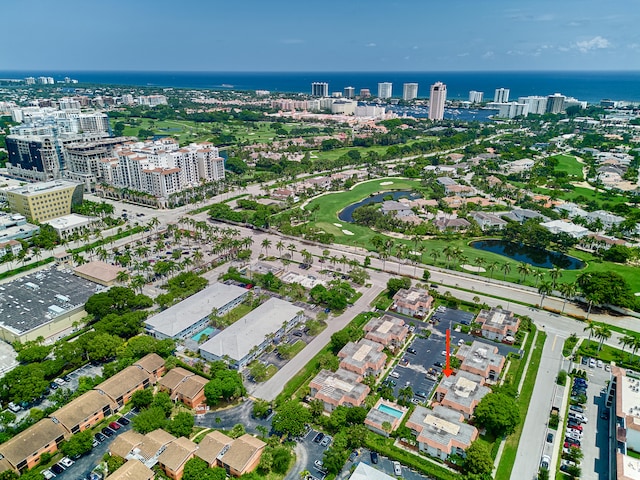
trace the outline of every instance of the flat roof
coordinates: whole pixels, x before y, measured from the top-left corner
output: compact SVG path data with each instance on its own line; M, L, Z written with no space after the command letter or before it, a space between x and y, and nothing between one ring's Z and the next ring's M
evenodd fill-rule
M484 386L484 380L481 376L462 370L458 370L455 376L443 377L439 388L447 389L444 399L462 406L470 407L474 401L479 401L491 391L488 387Z
M618 452L616 453L617 473L617 478L620 480L640 480L640 460L624 454Z
M30 183L21 187L21 188L11 190L10 193L15 193L28 196L38 195L43 193L67 189L71 187L77 187L80 183L73 182L66 180L53 180L53 181Z
M218 310L241 296L247 294L247 290L234 285L228 285L220 283L215 283L177 304L149 318L145 321L145 325L157 332L165 335L169 337L173 337L201 320L211 314L214 309Z
M57 230L61 230L87 225L98 220L97 217L84 216L72 213L72 214L67 215L53 219L42 222L51 226Z
M458 412L442 405L438 405L432 410L419 406L416 407L410 419L411 422L418 425L424 425L418 437L426 440L430 440L440 445L449 446L451 441L454 440L464 445L470 445L475 436L476 428L463 422L461 419L462 415Z
M276 298L272 298L231 325L200 346L200 350L220 358L227 356L235 361L239 361L248 355L252 348L262 343L267 335L278 331L284 323L288 322L300 312L301 308L294 305L289 302Z
M102 261L93 261L79 266L74 269L74 273L85 275L106 283L115 281L120 271L126 271L125 268L114 265L112 265Z
M74 275L68 270L62 271L53 268L39 271L14 280L8 283L0 285L0 326L17 334L22 334L39 327L54 320L60 308L64 312L85 304L89 297L98 292L103 291L104 287L88 280Z

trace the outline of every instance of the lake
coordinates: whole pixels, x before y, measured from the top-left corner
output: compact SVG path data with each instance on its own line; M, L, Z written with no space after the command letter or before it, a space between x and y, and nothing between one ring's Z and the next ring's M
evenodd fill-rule
M551 268L556 267L567 270L577 270L585 267L585 263L577 258L561 253L531 247L501 240L494 239L473 242L470 244L473 248L498 254L512 259L516 261L526 263L536 267L547 268Z
M338 217L342 222L353 223L352 213L358 207L374 203L382 203L384 198L390 196L395 200L402 198L407 198L414 199L421 198L420 194L410 191L390 191L376 194L368 197L356 203L349 205L339 212Z

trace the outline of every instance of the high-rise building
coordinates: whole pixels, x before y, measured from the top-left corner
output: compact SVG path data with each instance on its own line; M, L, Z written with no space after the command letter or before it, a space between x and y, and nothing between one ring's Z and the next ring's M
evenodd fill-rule
M444 108L446 100L447 90L446 85L441 82L437 82L431 86L430 93L429 118L431 120L442 120L444 116Z
M507 103L509 100L509 96L510 90L505 88L499 88L495 90L494 101L494 102L499 103Z
M312 85L312 96L321 97L328 97L329 87L328 83L324 82L313 82Z
M392 83L390 82L380 82L382 83L378 83L378 98L383 99L390 98L392 95Z
M350 99L355 97L355 88L351 86L349 86L344 88L343 96Z
M565 96L558 93L553 94L547 97L547 112L554 114L560 113L564 108Z
M483 101L483 92L473 90L469 92L469 102L474 103L482 103Z
M518 103L528 104L529 108L529 114L538 114L540 115L546 113L548 99L544 96L528 96L524 97L518 97Z
M403 86L403 100L405 101L409 101L417 98L418 94L418 83L405 83Z
M358 95L362 98L367 98L371 96L371 94L370 89L366 88L362 88L360 91L360 95Z

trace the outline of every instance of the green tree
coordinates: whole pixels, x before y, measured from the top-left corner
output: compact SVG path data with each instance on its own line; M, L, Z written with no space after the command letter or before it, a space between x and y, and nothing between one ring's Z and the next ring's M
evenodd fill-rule
M169 421L166 428L168 432L177 437L184 437L189 438L193 430L194 424L194 417L191 413L182 411L178 413L174 418Z
M512 433L520 420L520 414L515 399L503 393L490 393L482 399L476 408L474 414L477 424L487 429L490 434L499 437Z
M137 390L139 391L134 392L131 398L131 403L133 407L139 410L149 407L153 401L154 398L153 391L150 389Z
M287 472L291 463L292 457L291 453L289 449L285 447L278 447L273 450L272 455L273 460L272 465L272 470L276 473L283 475Z
M400 289L407 289L411 287L411 279L404 277L400 278L392 278L388 280L387 285L388 295L391 299Z
M71 457L82 455L91 451L93 447L93 436L91 430L86 430L75 434L70 437L69 440L63 443L60 448L64 455Z
M293 400L289 400L281 405L273 416L272 425L275 431L293 436L299 436L304 432L305 426L311 419L309 411L297 401Z
M164 428L167 423L165 412L161 407L153 406L142 411L133 418L132 422L134 430L142 434L148 433L159 428Z
M493 467L493 460L489 448L486 444L476 440L466 449L465 454L466 454L463 466L464 473L475 475L486 475L491 474Z
M226 473L225 469L218 467L210 468L206 462L198 457L194 457L188 461L185 465L183 476L183 480L226 480Z

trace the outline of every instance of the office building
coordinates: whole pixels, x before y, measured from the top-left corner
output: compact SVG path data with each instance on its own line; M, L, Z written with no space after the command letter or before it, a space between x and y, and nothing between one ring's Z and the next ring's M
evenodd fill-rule
M564 110L564 105L566 97L560 93L556 93L548 96L547 105L547 113L557 114Z
M430 93L429 118L431 120L442 120L444 117L444 108L446 100L447 90L446 85L441 82L437 82L431 86Z
M324 82L313 82L312 85L312 93L311 91L312 96L319 97L328 97L329 87L328 83Z
M47 182L28 184L23 187L6 191L7 201L11 210L25 216L30 221L39 223L48 220L70 214L72 205L79 205L83 198L83 189L80 184L64 180L56 180Z
M509 100L509 96L510 90L505 88L499 88L495 90L494 101L494 102L499 103L507 103Z
M378 98L383 99L391 98L392 94L392 83L390 82L380 82L382 83L378 83Z
M418 83L405 83L403 86L403 100L406 101L410 101L417 98L418 94Z
M473 90L469 92L469 102L472 103L482 103L483 101L483 92Z
M355 88L351 86L344 88L343 95L344 97L350 99L355 97Z

